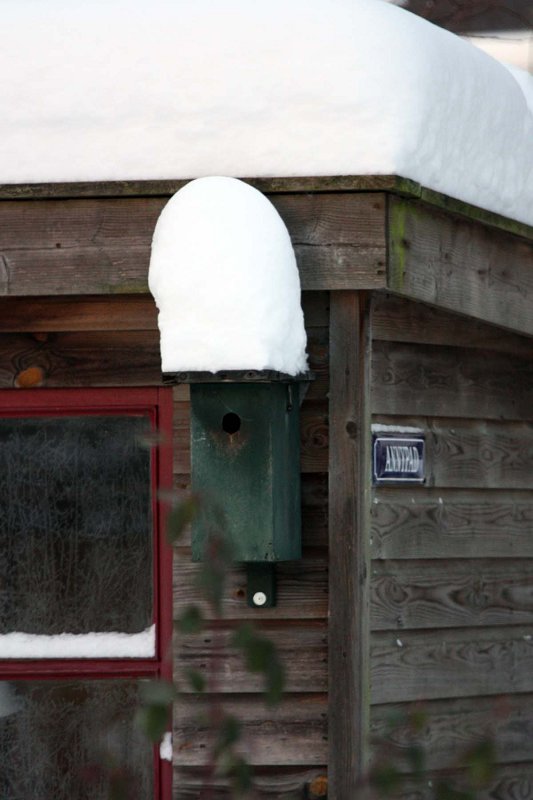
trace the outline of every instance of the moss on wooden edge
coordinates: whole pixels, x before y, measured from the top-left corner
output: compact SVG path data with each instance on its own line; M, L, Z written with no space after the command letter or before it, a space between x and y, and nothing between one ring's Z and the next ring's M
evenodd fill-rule
M406 252L409 245L405 237L405 233L406 221L408 214L412 210L404 203L388 203L388 236L387 280L388 286L386 287L394 291L403 291L406 265Z
M29 200L33 199L118 197L131 196L170 196L194 178L185 179L122 181L106 181L63 183L0 184L0 199ZM393 191L410 196L419 196L420 188L415 182L392 175L339 175L341 176L244 177L240 179L265 193L357 191Z

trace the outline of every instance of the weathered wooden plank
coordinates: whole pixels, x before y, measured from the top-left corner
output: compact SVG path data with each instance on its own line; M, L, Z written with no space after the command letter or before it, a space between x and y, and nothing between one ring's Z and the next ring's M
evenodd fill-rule
M412 301L386 293L373 293L372 332L374 340L452 346L506 352L533 359L533 340L529 337L513 334L498 327L450 313L423 303Z
M242 179L265 194L304 192L390 192L400 196L421 199L428 204L464 217L528 238L533 238L533 227L423 187L414 180L394 175L341 175L337 176L280 177L258 178L250 177ZM188 183L189 179L171 180L107 181L40 184L0 184L0 198L21 200L26 199L35 200L39 199L140 197L160 196L166 199Z
M0 333L29 332L52 332L142 330L157 330L157 311L154 300L150 294L99 296L95 295L35 297L0 297ZM302 297L302 306L308 328L327 328L329 317L329 292L303 292Z
M331 363L329 492L330 570L329 596L330 612L329 637L329 764L330 778L329 795L332 800L340 800L354 796L367 759L369 683L368 660L368 519L370 470L368 459L369 402L369 347L368 300L355 293L332 293L330 312L330 353Z
M524 763L510 766L497 768L486 786L475 790L475 800L529 800L533 795L533 765L529 761ZM444 780L460 790L473 789L467 771L447 771L446 773L438 772L431 772L418 779L407 777L400 787L390 795L390 800L434 800L436 787L440 780Z
M174 658L174 677L182 691L189 691L189 686L183 679L183 670L190 667L209 677L209 664L223 664L223 670L217 679L217 691L221 693L256 693L263 690L262 677L247 670L241 653L231 647L231 638L235 625L209 627L200 634L188 636L180 635L175 637L173 650ZM285 620L282 624L256 622L256 626L275 646L284 668L285 676L285 691L293 693L304 692L325 692L327 688L327 631L325 622L298 621L290 623Z
M0 333L25 332L63 332L86 331L157 330L157 311L152 295L89 296L65 297L9 297L0 298Z
M329 333L327 327L307 327L307 349L309 368L314 376L314 380L310 382L305 397L306 401L313 400L324 400L327 398L329 389Z
M225 711L238 717L242 724L243 736L238 748L244 753L250 764L280 766L321 765L326 762L327 748L327 707L326 696L322 694L292 695L287 694L280 705L274 708L266 707L260 698L247 696L222 698ZM201 696L182 696L176 704L174 715L174 755L176 763L185 766L199 766L204 765L210 742L210 732L201 718L208 704L208 698Z
M303 474L301 481L302 509L302 543L304 547L326 547L328 543L328 497L327 476L319 474Z
M255 620L312 619L324 620L328 616L328 566L327 553L323 551L305 551L303 559L297 562L282 562L277 565L277 605L273 608L256 609L247 607L246 596L247 579L244 568L236 567L228 575L222 610L222 617L228 620L251 619ZM181 547L175 549L173 590L174 600L174 616L178 616L183 608L193 602L201 605L207 618L213 617L211 610L205 607L202 592L198 590L195 581L199 567L191 561L190 550Z
M473 627L521 624L533 624L533 560L484 560L480 558L474 560L418 561L376 561L372 562L371 601L371 625L374 630L432 629L458 626Z
M476 492L445 490L439 492L379 489L372 504L371 553L375 559L403 559L494 558L533 558L533 500L526 493Z
M301 297L302 307L304 314L305 324L307 328L312 327L320 327L329 325L329 292L325 291L303 291Z
M49 387L88 386L121 386L161 385L161 372L158 336L155 331L100 331L51 334L44 333L28 334L4 334L0 336L0 388L43 386Z
M0 201L0 257L4 268L0 276L0 296L130 293L146 293L151 241L156 220L167 199L159 197L83 199L26 202ZM276 194L271 198L285 220L294 241L303 289L351 288L385 286L385 261L386 255L384 194L323 193L319 194Z
M413 425L426 431L426 485L445 488L531 489L533 485L533 424L522 422L471 421L458 419L427 420L416 417L404 418L379 416L373 421L386 424Z
M474 629L444 629L437 631L406 631L399 633L373 632L371 640L372 703L383 703L458 697L480 696L533 691L533 638L530 626Z
M372 707L371 726L375 757L387 755L405 773L412 769L405 755L409 747L415 740L425 751L426 770L438 770L456 767L467 751L478 742L489 738L495 743L495 764L510 764L528 761L531 757L531 743L533 736L533 695L502 695L488 701L484 698L431 701L418 705L413 710L409 704L401 704L377 706ZM423 712L425 720L417 734L409 723L409 710Z
M320 787L327 785L326 771L325 767L278 767L254 767L253 788L253 800L316 800L320 797L326 798L326 794L320 795L309 793L313 786ZM198 800L202 791L206 789L205 782L205 772L200 768L190 768L181 766L176 758L173 781L175 800ZM219 776L215 776L209 783L211 800L234 800L234 793L228 785L228 781Z
M522 333L533 335L533 242L437 210L417 202L391 197L389 208L389 237L388 288L401 295L488 322Z
M372 407L375 414L436 416L516 420L533 420L533 359L482 350L454 347L374 342L372 365Z
M189 182L190 179L106 181L57 183L19 184L0 184L0 197L8 199L41 199L109 197L160 196L169 197ZM356 191L393 191L418 197L422 187L414 181L394 175L334 175L332 176L288 176L259 178L250 176L242 179L264 193Z

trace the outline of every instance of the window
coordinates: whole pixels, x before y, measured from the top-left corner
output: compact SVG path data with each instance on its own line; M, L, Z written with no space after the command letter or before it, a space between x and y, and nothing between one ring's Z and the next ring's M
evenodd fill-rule
M107 800L111 786L126 784L129 797L167 799L170 795L170 764L163 762L133 724L140 680L170 676L171 604L171 556L162 534L162 513L157 497L158 487L171 487L171 389L104 389L100 390L29 390L0 392L0 797L12 800L73 800Z

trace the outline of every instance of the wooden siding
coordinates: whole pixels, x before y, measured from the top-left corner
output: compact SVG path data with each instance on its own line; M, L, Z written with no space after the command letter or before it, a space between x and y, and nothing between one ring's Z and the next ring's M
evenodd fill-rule
M437 210L423 203L390 196L388 209L389 231L388 286L392 291L406 297L529 335L533 335L533 243L530 238L510 235L482 224Z
M169 197L128 197L105 199L67 199L0 202L0 295L11 297L131 293L146 293L151 242L156 221ZM270 198L287 225L296 251L303 289L348 289L385 287L386 274L385 194L326 193L316 194L275 194Z
M324 772L327 758L327 714L328 514L328 347L329 293L316 291L304 295L303 304L309 339L310 366L317 376L303 404L302 419L303 561L279 565L278 605L271 609L249 609L246 603L246 581L244 571L237 568L230 574L224 604L224 624L212 620L213 628L197 639L185 637L175 644L175 675L185 666L202 667L214 653L224 666L220 689L224 704L244 718L244 748L258 772L259 795L275 799L291 788L303 799L306 785ZM0 388L14 391L26 374L30 386L58 387L160 385L159 336L153 300L148 295L6 298L0 299ZM268 709L258 697L260 686L228 644L229 631L242 619L255 620L277 645L287 670L287 695L279 709ZM205 758L206 733L196 719L198 701L192 696L181 700L175 714L175 775L176 797L199 797L201 768ZM189 484L189 410L187 386L174 388L174 471L177 491L187 491ZM174 552L174 611L200 598L193 579L198 568L191 560L187 538ZM225 797L226 790L220 784L216 796Z
M491 789L478 797L529 797L533 792L533 773L524 767L533 721L533 589L533 372L531 368L531 340L393 296L376 297L373 318L372 402L373 422L390 425L414 425L426 431L427 480L425 486L375 487L372 501L370 597L372 709L371 726L375 757L384 750L400 752L400 767L409 772L406 754L413 735L408 723L390 726L391 714L403 714L415 703L426 712L428 720L421 735L428 752L428 773L426 781L410 779L397 798L424 798L430 780L437 780L441 770L454 769L469 745L487 734L495 736L498 770Z

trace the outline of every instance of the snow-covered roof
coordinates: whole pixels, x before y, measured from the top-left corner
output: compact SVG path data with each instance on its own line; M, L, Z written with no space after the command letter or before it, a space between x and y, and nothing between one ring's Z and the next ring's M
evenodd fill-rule
M16 183L187 178L213 174L255 177L270 176L396 174L475 205L533 224L533 113L526 101L533 79L523 72L520 81L497 61L457 37L395 6L376 0L180 0L90 0L2 0L0 183Z

